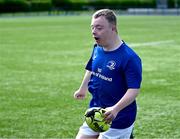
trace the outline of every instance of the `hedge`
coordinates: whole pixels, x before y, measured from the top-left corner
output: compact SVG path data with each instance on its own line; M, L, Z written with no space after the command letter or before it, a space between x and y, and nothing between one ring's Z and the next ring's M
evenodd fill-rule
M3 13L22 12L37 11L49 11L52 7L51 1L31 1L31 2L27 0L0 0L0 12Z
M127 1L123 0L121 0L117 1L119 0L113 1L105 1L103 2L100 0L96 1L93 1L89 3L92 6L96 9L104 8L119 9L137 8L155 8L156 6L155 0L125 0Z
M130 8L156 8L156 0L0 0L0 13L9 12L20 12L39 11L49 11L53 9L64 10L86 10L93 9L95 10L103 8L118 9L125 9L123 10ZM173 8L175 6L174 1L176 0L168 0L168 4L170 8ZM180 5L180 0L178 0L178 5Z
M82 10L97 9L106 8L115 9L119 9L136 8L155 8L156 6L156 1L154 0L103 0L87 1L77 0L76 2L73 0L52 0L52 4L56 7L63 10Z
M29 7L27 2L23 0L10 0L12 1L8 0L1 1L3 0L1 0L0 3L0 12L13 12L24 11L28 11Z
M179 8L180 6L180 0L177 0L177 6L179 7L174 7L176 6L175 3L176 0L168 0L168 7L171 8Z

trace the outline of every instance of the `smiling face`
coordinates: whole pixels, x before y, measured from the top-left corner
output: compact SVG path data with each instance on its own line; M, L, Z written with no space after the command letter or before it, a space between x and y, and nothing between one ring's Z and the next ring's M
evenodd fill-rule
M112 43L113 37L117 35L116 25L113 24L109 22L108 21L105 17L106 16L100 16L98 17L93 17L91 23L91 27L92 35L95 40L97 44L103 47L107 47L108 46Z

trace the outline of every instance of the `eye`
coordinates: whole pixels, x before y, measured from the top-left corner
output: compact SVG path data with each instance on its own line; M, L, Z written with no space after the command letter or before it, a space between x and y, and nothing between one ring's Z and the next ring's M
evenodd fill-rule
M91 30L96 30L100 31L104 28L101 26L91 26Z
M104 28L100 27L97 27L97 30L102 30Z

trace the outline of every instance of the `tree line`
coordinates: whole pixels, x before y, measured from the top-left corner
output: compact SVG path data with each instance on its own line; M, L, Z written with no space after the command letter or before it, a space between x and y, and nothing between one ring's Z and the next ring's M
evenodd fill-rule
M0 0L0 13L4 13L11 12L9 13L16 12L25 12L42 11L61 10L66 11L70 11L77 10L75 11L90 10L95 10L103 8L108 8L117 10L125 10L129 8L156 8L156 0ZM178 0L176 0L168 0L168 4L169 8L174 8L174 2ZM177 1L180 6L180 0Z

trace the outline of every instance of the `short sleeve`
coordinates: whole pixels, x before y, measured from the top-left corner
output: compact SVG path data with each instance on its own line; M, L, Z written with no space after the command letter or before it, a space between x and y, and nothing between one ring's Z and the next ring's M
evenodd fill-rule
M87 70L92 71L92 55L91 57L87 63L86 67L84 68Z
M92 59L94 58L92 58L94 54L95 46L96 48L97 44L95 44L90 58L88 62L87 63L86 67L84 68L87 70L92 71Z
M141 60L137 55L132 57L131 57L128 62L125 69L125 76L127 84L127 87L130 88L136 88L136 89L140 88L142 79L142 65Z

